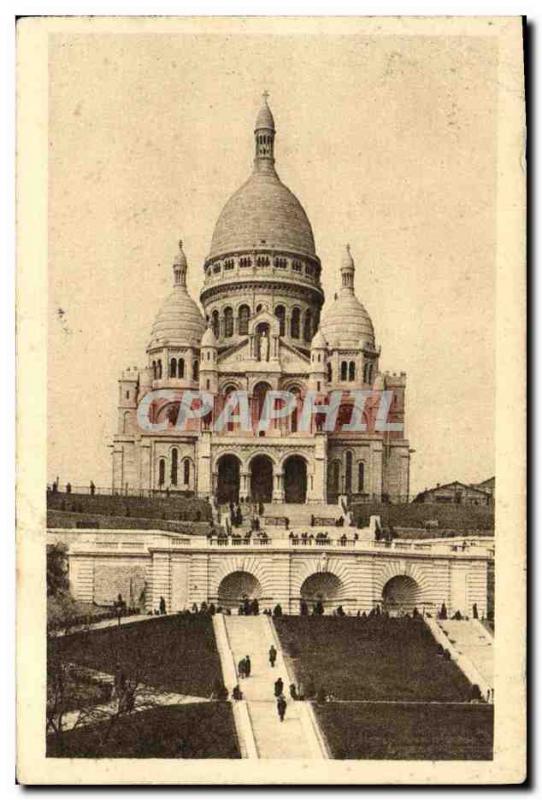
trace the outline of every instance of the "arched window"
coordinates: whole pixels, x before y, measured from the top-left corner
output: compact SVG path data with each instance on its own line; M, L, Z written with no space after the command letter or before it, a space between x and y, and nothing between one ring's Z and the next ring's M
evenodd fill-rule
M347 380L347 376L348 366L346 361L342 361L344 362L341 362L341 381L345 381Z
M159 479L158 477L159 486L163 486L165 482L165 476L166 464L165 459L161 458L159 461Z
M178 452L177 448L173 448L171 452L171 483L173 486L177 486L178 474Z
M178 364L177 372L179 378L184 378L185 368L185 364L184 359L180 358L179 357Z
M156 361L152 361L152 367L153 375L153 379L156 379L157 377L157 366Z
M177 374L177 361L174 357L170 361L170 378L175 378Z
M275 309L274 314L275 312L275 316L279 321L279 335L284 337L285 333L285 319L286 313L284 305L278 305Z
M157 363L158 380L162 378L162 362L160 358Z
M193 373L193 380L198 382L199 378L199 362L196 358L193 362L193 369L192 367Z
M303 337L305 341L310 341L312 337L312 314L309 308L305 313L304 322L304 328Z
M291 422L290 428L292 433L296 433L298 429L299 402L299 390L296 388L294 388L290 391L295 398L295 404L291 412L290 418Z
M231 307L227 307L224 311L224 337L227 338L233 336L233 332L234 328L233 323L233 311Z
M123 428L122 432L125 434L129 432L130 424L130 411L125 411L123 417Z
M365 466L364 462L358 462L358 492L363 494L364 490L364 476Z
M352 451L347 451L345 455L345 492L349 495L352 491Z
M238 312L238 331L240 335L247 335L250 315L250 311L249 306L245 305L241 305Z
M349 381L354 381L355 379L355 362L351 361L349 364L349 373L348 377Z
M373 377L373 365L374 364L370 363L368 365L368 383L372 383Z
M327 380L330 384L332 381L332 367L331 363L328 363L327 366Z
M190 460L186 457L183 461L183 481L184 485L189 485L190 481Z
M291 338L299 339L300 335L300 309L296 307L293 309L291 319L291 330L290 332Z
M219 313L218 310L214 310L212 314L212 326L213 332L216 338L218 338L220 333Z

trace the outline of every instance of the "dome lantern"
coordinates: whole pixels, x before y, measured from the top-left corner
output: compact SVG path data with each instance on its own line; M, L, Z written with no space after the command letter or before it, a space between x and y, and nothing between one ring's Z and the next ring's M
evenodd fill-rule
M183 244L182 240L179 240L179 252L176 256L173 264L174 282L174 286L179 286L186 289L187 260L183 248Z
M270 170L274 171L274 148L275 128L274 119L268 104L267 100L269 93L265 90L262 96L263 102L256 120L254 133L255 139L255 169L265 171Z

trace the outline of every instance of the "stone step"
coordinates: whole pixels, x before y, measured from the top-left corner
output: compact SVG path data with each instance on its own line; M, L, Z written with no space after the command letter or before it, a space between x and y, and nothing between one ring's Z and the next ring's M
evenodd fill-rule
M292 680L284 660L272 621L266 616L260 615L255 617L229 616L224 618L229 646L236 666L243 657L249 654L251 662L251 673L249 678L239 680L239 686L246 701L254 738L259 758L325 758L319 736L313 727L305 703L291 700L288 687ZM274 693L274 683L280 676L283 681L287 707L285 720L281 723L278 715ZM277 658L274 668L270 665L268 655L272 644L277 650Z

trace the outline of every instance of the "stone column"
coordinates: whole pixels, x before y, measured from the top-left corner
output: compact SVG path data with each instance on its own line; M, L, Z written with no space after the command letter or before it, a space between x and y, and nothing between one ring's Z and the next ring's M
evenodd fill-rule
M241 469L240 474L240 496L245 498L249 495L250 491L250 472Z
M272 501L281 503L284 502L283 471L275 471L273 475L273 484L274 482Z

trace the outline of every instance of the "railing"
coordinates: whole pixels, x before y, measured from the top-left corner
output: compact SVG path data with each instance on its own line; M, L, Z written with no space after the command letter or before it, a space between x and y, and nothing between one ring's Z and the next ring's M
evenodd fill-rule
M483 553L487 555L492 550L483 541L467 543L466 547L440 540L432 542L402 540L398 539L393 541L377 541L365 538L346 537L332 538L328 536L277 536L271 537L265 534L260 534L256 536L233 537L224 535L207 537L206 541L208 545L228 548L233 547L267 547L297 549L337 548L379 551L377 552L396 551L411 553L472 554Z

